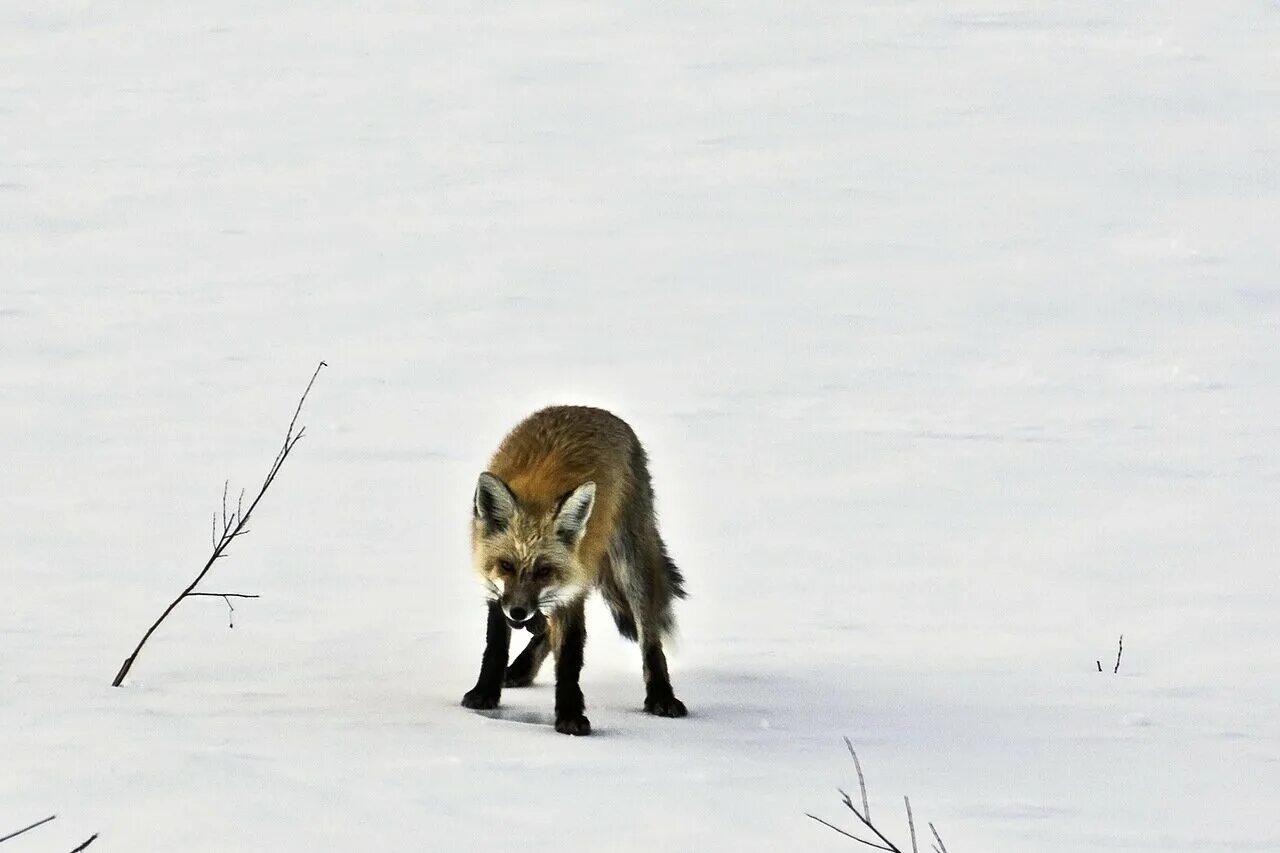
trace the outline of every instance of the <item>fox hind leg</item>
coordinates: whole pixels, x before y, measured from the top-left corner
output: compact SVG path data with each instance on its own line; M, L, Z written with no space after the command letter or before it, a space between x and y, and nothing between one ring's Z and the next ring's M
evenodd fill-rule
M672 597L683 597L682 579L667 554L656 529L650 529L644 538L652 547L635 547L631 549L638 560L631 563L632 574L629 586L632 612L637 616L637 639L641 649L646 695L644 705L645 711L656 716L675 718L687 716L687 707L674 695L662 640L673 628ZM649 570L642 573L635 570L637 561L644 561Z
M655 636L651 638L642 634L642 650L646 696L644 706L645 712L658 716L674 718L687 716L687 708L674 694L670 681L666 659L660 637Z
M507 668L505 674L504 686L510 688L526 687L532 684L550 651L550 643L546 632L531 638L527 646Z

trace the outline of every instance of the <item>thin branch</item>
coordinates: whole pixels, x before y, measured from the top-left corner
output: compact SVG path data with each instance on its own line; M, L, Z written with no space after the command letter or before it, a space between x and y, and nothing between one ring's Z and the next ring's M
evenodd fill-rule
M863 814L869 819L870 815L869 810L869 805L865 780L861 765L855 750L852 745L850 739L846 736L844 740L854 762L858 777L863 808Z
M284 442L258 492L242 515L238 512L230 524L226 516L225 499L227 488L224 483L224 529L210 557L194 579L165 609L160 616L147 630L130 655L126 658L112 683L113 687L120 687L142 648L163 622L183 599L193 594L196 588L234 539L246 532L246 526L252 514L274 480L291 450L301 438L305 428L300 429L295 436L293 432L300 412L319 372L328 365L322 360L314 372L299 401L289 425Z
M947 853L946 847L937 830L932 822L929 822L928 826L936 841L939 853Z
M0 844L54 820L57 815L50 815L50 816L36 822L26 827L11 833L0 838Z
M97 833L95 833L73 850L70 853L81 853L95 841L99 837Z
M912 853L919 853L917 843L916 834L912 812L909 797L904 796L904 799L910 834L912 849Z
M1118 649L1115 665L1113 670L1113 674L1117 674L1120 667L1122 653L1123 651L1123 634L1121 634L1119 638Z
M822 824L844 836L867 846L890 853L893 853L894 849L882 846L866 840L852 834L812 814L806 813L806 816Z
M873 833L877 841L870 841L855 835L811 814L805 813L808 817L836 831L842 835L867 846L890 853L906 853L876 827L870 819L865 780L859 760L850 740L843 738L858 771L862 803L862 811L857 807L849 793L842 789L838 789L844 806L855 816L865 829ZM909 798L904 796L904 800L911 843L911 853L919 853L918 840L912 807ZM934 853L948 853L933 823L928 823L929 828L938 844L931 846Z
M193 592L188 594L188 597L195 597L199 596L212 597L219 597L224 600L228 608L229 629L234 629L234 615L235 609L230 600L231 598L254 599L261 597L255 594L224 593L202 592Z
M887 847L893 853L904 853L895 844L886 837L862 814L853 805L847 794L844 794L844 800L845 804L864 826L876 835Z

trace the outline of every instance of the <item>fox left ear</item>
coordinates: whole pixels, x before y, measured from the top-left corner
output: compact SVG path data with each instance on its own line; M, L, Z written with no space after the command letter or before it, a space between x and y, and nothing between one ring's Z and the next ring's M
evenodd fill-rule
M572 492L562 499L556 518L556 534L567 547L572 548L581 540L593 508L596 494L596 484L590 481L578 487Z

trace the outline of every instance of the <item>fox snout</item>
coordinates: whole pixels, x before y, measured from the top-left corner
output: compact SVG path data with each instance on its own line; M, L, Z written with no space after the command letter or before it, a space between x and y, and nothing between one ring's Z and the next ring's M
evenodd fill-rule
M502 605L507 618L513 627L518 627L533 616L538 611L530 604L523 603L519 604L514 604L510 602L504 601Z
M536 636L546 632L547 622L545 615L539 610L534 607L529 607L517 605L502 604L504 613L511 628L516 629L526 628L532 634Z
M543 616L538 607L537 595L523 594L516 588L501 597L499 602L510 626L517 629L524 627L537 617Z

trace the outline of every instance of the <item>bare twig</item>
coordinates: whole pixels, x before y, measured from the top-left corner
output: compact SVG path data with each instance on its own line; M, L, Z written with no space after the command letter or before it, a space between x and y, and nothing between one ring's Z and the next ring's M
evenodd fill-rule
M878 841L870 841L840 828L817 816L806 813L806 816L863 845L891 853L906 853L872 823L870 818L865 781L857 754L847 736L845 742L857 769L862 799L862 811L859 810L848 793L842 789L838 789L844 805L854 815L864 828L872 833ZM909 798L904 796L911 846L911 853L919 853L913 814ZM933 823L928 823L929 827L938 844L934 846L935 853L948 853Z
M864 775L856 751L853 747L850 739L846 736L844 740L854 762L858 777L863 809L863 813L868 819L870 818L869 805Z
M1119 636L1117 653L1113 670L1113 674L1118 674L1121 662L1123 650L1123 633ZM1098 673L1103 672L1103 667L1099 658L1096 662Z
M932 822L927 825L929 825L930 830L937 843L936 850L940 853L947 853L947 850L943 841Z
M97 833L95 833L78 846L71 851L71 853L81 853L95 841L99 837Z
M880 850L887 851L893 853L894 848L889 848L866 840L852 834L812 814L806 813L806 816L822 824L844 836L867 846Z
M868 818L858 811L847 794L842 791L843 799L845 805L858 819L861 823L881 840L892 853L902 853L904 852L885 836L877 827L872 824Z
M54 820L57 815L51 815L30 825L2 837L0 837L0 844Z
M195 597L199 596L212 597L218 597L223 599L228 608L229 629L233 629L234 625L233 616L235 609L230 600L231 598L256 599L261 596L254 594L226 593L210 592L193 592L188 594L188 597Z
M278 474L286 458L305 432L305 427L294 430L300 412L319 372L327 363L320 361L299 401L287 430L285 439L257 494L242 513L238 508L232 516L227 515L226 500L228 484L224 483L222 511L223 515L222 531L214 545L213 552L194 580L170 603L145 633L131 654L126 658L112 683L114 687L120 686L129 672L140 651L156 630L182 600L195 594L196 587L204 578L217 560L223 557L230 544L237 538L248 533L246 525L253 512ZM229 598L232 594L219 594L230 605ZM254 597L234 594L238 597ZM215 529L218 521L215 514Z

